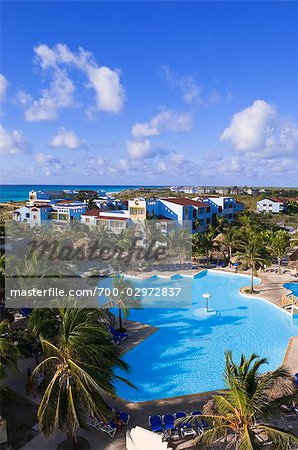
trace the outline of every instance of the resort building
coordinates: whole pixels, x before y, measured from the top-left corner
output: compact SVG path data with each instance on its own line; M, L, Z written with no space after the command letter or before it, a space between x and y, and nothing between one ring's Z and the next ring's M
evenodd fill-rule
M141 221L146 220L147 216L146 215L146 200L143 198L136 198L128 201L128 206L129 216L133 222L137 222Z
M51 220L51 216L52 206L50 205L36 205L31 207L25 206L21 207L13 211L13 218L16 222L21 223L28 223L30 227L36 226L40 226L47 223Z
M32 206L38 203L47 203L49 204L59 200L65 200L74 198L78 193L77 191L66 190L56 191L44 191L40 190L36 191L32 189L29 193L29 201L25 204L28 206Z
M86 206L85 202L67 200L63 200L56 203L52 205L51 221L55 222L70 223L74 221L80 221L81 214L83 214L86 210Z
M113 233L118 234L127 228L133 226L133 222L128 215L128 211L102 211L98 209L91 209L80 215L82 217L80 219L83 224L90 226L106 226L108 230L112 231Z
M224 216L231 223L234 219L236 214L240 211L244 209L244 205L242 203L238 202L232 197L219 197L213 196L203 200L211 206L212 215L215 214L220 216Z
M211 222L212 218L211 207L202 201L195 201L195 200L183 197L172 198L154 199L147 200L147 216L153 218L164 218L176 221L184 227L190 228L194 232L202 232L206 231L208 226Z
M278 213L285 212L287 208L287 201L276 198L266 198L257 202L257 212L262 213Z

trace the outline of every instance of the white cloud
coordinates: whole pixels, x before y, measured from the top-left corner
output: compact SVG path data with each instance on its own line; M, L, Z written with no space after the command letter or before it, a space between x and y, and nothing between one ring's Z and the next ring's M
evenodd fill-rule
M25 119L30 122L39 121L49 121L58 119L58 110L71 107L74 103L73 95L75 88L73 82L68 76L65 70L59 70L54 71L53 79L50 84L49 88L42 90L40 99L34 100L29 93L28 95L22 91L18 93L18 98L25 108Z
M167 65L163 65L160 69L160 73L171 86L180 89L184 101L189 104L192 103L201 103L202 101L201 94L202 96L202 87L199 85L194 77L190 75L180 75L172 70Z
M136 123L132 128L132 134L136 139L140 138L152 136L156 136L160 135L163 131L170 131L180 133L186 133L191 131L192 127L192 115L189 113L178 113L169 109L165 109L152 118L149 122L140 123Z
M17 130L7 131L0 123L0 153L2 156L14 154L19 154L28 152L30 149L30 145L29 143L21 131Z
M271 158L285 158L290 154L298 151L298 124L279 116L276 109L264 100L257 100L251 105L233 116L229 127L225 129L220 137L221 140L227 140L231 142L234 149L240 151L247 156L258 157L259 162L261 158L269 160Z
M6 78L3 74L0 74L0 102L3 102L5 99L6 91L8 87L9 84Z
M54 135L49 143L50 146L54 147L59 148L63 147L73 149L77 149L81 147L86 147L86 145L84 141L80 140L76 134L71 130L67 130L63 127L60 127L56 135Z
M127 143L127 149L129 156L133 159L140 159L147 158L153 155L153 153L151 145L149 141L150 140L138 141L132 141L128 140Z
M58 44L52 47L42 44L34 48L35 60L42 70L47 71L52 70L54 78L61 80L62 75L67 86L63 86L67 97L63 99L61 105L60 96L52 82L49 88L42 91L42 95L40 99L36 100L32 100L31 96L26 95L19 99L30 106L26 111L25 114L27 120L53 120L57 118L58 110L65 107L69 107L73 105L73 99L74 85L68 76L68 70L75 69L84 73L87 79L86 88L92 88L95 92L95 106L87 108L87 112L96 110L118 114L122 110L125 100L125 90L121 83L119 70L113 70L105 66L99 66L96 61L93 54L81 48L76 52L72 52L67 45L62 44Z
M89 78L89 86L94 88L96 92L96 101L98 110L118 114L121 110L123 106L125 98L125 94L120 81L120 77L118 72L107 67L93 67L88 64L86 68L87 73Z
M65 166L62 164L61 160L56 157L51 156L53 155L42 153L43 152L39 152L34 154L34 156L36 160L39 164L41 168L43 173L48 176L53 175L57 175L57 171L65 170Z
M222 141L226 140L231 142L236 150L241 150L246 151L255 150L265 145L267 140L271 135L273 121L276 116L276 112L275 108L264 100L255 100L253 104L241 111L234 114L229 127L224 130L220 137Z

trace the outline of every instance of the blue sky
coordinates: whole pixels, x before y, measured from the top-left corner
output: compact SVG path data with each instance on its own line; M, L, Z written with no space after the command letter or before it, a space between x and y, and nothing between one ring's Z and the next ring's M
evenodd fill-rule
M61 2L24 2L2 2L1 70L0 83L1 112L0 145L3 168L2 183L93 184L203 184L297 185L298 121L297 3L293 2Z

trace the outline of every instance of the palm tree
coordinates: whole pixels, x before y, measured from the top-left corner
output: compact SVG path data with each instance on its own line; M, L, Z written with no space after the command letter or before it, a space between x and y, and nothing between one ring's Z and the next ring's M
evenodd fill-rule
M125 318L127 317L131 308L141 308L141 302L140 298L134 295L134 289L130 281L119 275L115 275L113 278L111 293L108 301L104 306L107 308L115 307L118 308L118 320L119 330L122 331L123 330L122 323L122 311Z
M6 368L10 367L17 368L17 363L19 355L19 351L16 345L12 341L9 334L10 332L9 324L3 320L0 324L0 392L2 393L8 389L3 385L2 381L6 374Z
M251 270L251 281L250 292L253 293L254 291L254 276L257 264L262 265L268 262L268 259L266 253L266 248L263 240L260 234L256 233L256 231L252 230L249 233L248 231L246 235L239 243L239 248L241 249L238 253L239 258L241 262Z
M270 399L269 393L280 381L281 377L288 376L288 372L282 367L272 372L260 375L260 367L268 362L265 358L261 358L253 354L248 360L243 354L239 366L234 362L231 352L226 352L225 381L228 389L226 395L214 395L214 411L200 416L187 417L184 421L199 421L204 418L210 425L210 429L203 432L197 439L198 446L203 446L222 441L226 442L226 448L240 450L259 450L263 448L262 441L266 437L273 442L275 450L288 450L296 448L298 437L288 431L267 424L264 420L276 407L276 402ZM279 399L279 403L289 399L289 395L284 398Z
M279 230L275 232L273 231L270 232L268 237L269 237L268 247L272 255L276 257L278 262L278 273L281 274L281 262L282 258L286 253L290 246L290 240L288 232L284 230Z
M190 230L185 228L180 229L172 231L169 236L168 241L169 242L168 246L171 253L173 252L173 257L178 257L180 261L180 266L184 261L189 262L191 258L192 242L192 235Z
M233 250L235 250L239 241L239 233L235 227L230 226L227 230L223 231L219 236L220 236L220 243L223 247L228 252L229 264L231 264L231 259L233 254Z
M45 359L33 370L32 381L41 373L45 378L44 383L45 387L37 414L41 431L49 438L58 430L66 433L68 441L74 450L78 445L77 432L78 428L88 428L91 414L105 420L109 417L109 409L104 397L104 393L110 396L115 396L114 381L121 380L131 385L128 381L114 374L115 366L128 371L128 366L121 360L119 351L111 342L109 334L99 321L101 316L98 310L71 308L59 308L60 329L56 339L47 340L41 337L41 343Z
M198 249L202 251L207 260L207 264L209 264L213 249L214 243L213 241L215 236L215 229L213 226L209 226L207 232L198 236L198 240L200 240L200 245L198 245Z

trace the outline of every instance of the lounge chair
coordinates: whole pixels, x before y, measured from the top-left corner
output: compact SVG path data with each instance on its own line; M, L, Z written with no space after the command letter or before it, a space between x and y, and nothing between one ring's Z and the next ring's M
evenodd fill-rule
M225 267L226 263L225 265L225 261L220 261L222 262L219 262L217 266L218 268L222 268Z
M113 420L111 420L107 423L106 423L96 415L90 415L90 418L89 425L93 427L97 430L99 431L103 431L107 433L112 437L114 436L117 430L117 426Z
M109 328L111 333L113 337L114 338L119 339L117 340L123 341L127 339L128 338L128 334L127 333L123 333L119 331L118 331L113 327L111 327Z
M188 421L180 423L179 422L179 426L181 430L181 433L182 437L189 436L191 435L194 436L196 435L196 432L194 428L192 423ZM174 414L175 418L175 420L180 419L186 418L186 413L184 412L178 412Z
M112 437L114 436L117 430L117 427L115 423L111 420L108 424L103 423L103 422L99 425L99 429L104 432L105 432L111 436Z
M121 421L122 421L124 425L127 425L128 424L130 419L130 415L124 412L120 412L120 417L119 417Z
M162 432L164 431L161 416L159 415L151 415L153 416L149 416L149 424L151 428L152 431L157 433Z
M199 425L200 427L203 431L208 429L210 428L209 425L205 419L201 418L200 419L200 425ZM201 416L202 414L202 412L200 411L194 411L190 414L192 415L196 415Z
M179 439L180 437L178 428L175 425L175 419L174 415L170 414L168 414L162 416L162 420L164 425L165 431L168 432L168 437L174 439Z

